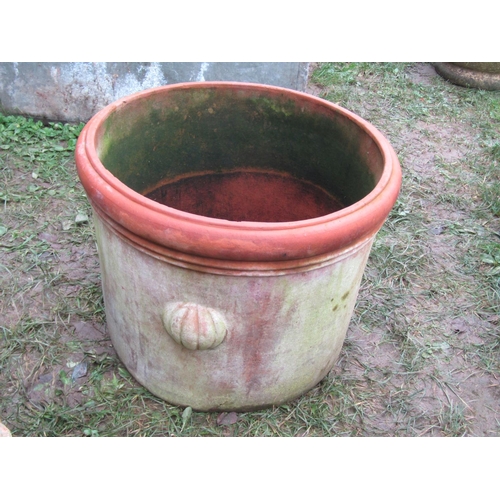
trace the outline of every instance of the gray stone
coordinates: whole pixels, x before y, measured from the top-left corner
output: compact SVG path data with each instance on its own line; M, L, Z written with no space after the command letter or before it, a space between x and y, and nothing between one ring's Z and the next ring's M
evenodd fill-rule
M145 89L173 83L201 81L230 81L249 82L274 85L301 91L306 89L309 63L288 63L206 63L165 63L151 62L145 63L91 62L45 63L14 62L4 63L0 64L0 111L6 114L23 114L47 120L75 122L86 121L106 105L120 98Z

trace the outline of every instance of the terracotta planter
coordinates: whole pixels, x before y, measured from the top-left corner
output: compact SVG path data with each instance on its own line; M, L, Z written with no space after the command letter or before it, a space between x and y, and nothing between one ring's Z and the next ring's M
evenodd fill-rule
M79 175L94 210L108 330L118 355L135 378L153 393L170 402L203 410L245 410L283 403L312 388L330 371L340 352L373 238L394 204L400 188L401 174L397 157L386 139L370 124L338 106L306 94L280 88L254 84L205 82L167 86L142 92L113 103L92 118L82 132L77 145L76 159Z
M435 70L444 78L458 85L486 90L500 90L500 62L460 62L450 63L442 62L440 63L434 63Z

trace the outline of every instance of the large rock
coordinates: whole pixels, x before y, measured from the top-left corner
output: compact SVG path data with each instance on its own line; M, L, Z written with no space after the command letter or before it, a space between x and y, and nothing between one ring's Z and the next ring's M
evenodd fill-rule
M241 81L273 85L304 91L307 83L309 63L194 63L169 63L165 62L135 63L100 62L50 63L9 62L0 64L0 111L9 114L22 114L48 120L76 122L86 121L98 111L108 104L120 98L144 89L175 83L198 81Z

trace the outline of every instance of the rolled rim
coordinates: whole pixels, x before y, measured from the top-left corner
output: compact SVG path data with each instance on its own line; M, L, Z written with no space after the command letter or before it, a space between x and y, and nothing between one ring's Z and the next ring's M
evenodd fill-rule
M145 245L149 242L175 251L213 259L248 261L272 261L306 259L338 251L371 237L379 230L396 201L401 185L401 170L396 154L386 138L370 123L344 108L314 96L293 90L268 85L233 82L199 82L176 84L145 90L115 101L96 114L85 126L78 140L75 155L78 173L92 205L100 213L110 218L119 226L143 239ZM240 89L258 89L270 96L284 93L298 101L309 101L331 109L345 116L366 132L376 144L383 158L384 165L382 174L374 189L359 201L340 210L320 217L290 222L240 222L213 218L184 212L158 203L140 194L127 186L106 169L97 155L97 140L100 127L115 110L137 100L146 99L153 94L200 87L210 89L229 87Z

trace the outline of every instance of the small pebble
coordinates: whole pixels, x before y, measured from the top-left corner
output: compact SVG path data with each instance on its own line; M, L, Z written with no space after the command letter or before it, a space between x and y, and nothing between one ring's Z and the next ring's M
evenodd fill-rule
M440 226L436 226L438 227L431 228L430 231L431 234L438 235L442 234L444 229Z
M84 361L79 363L73 368L71 379L72 377L73 382L77 380L75 379L81 378L87 375L88 367L87 362Z
M75 218L75 223L80 224L88 221L88 217L87 215L82 213L78 213Z
M0 421L0 437L12 437L11 433L7 427L2 423Z

